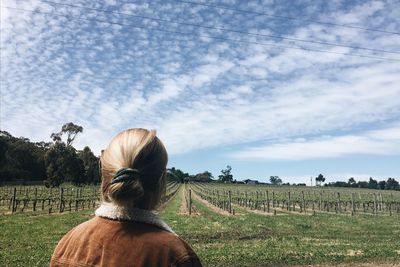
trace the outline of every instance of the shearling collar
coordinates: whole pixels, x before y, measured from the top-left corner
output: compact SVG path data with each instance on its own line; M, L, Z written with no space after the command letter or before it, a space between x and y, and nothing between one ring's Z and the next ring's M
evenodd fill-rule
M157 227L172 233L175 234L171 228L160 218L157 215L150 211L136 208L131 208L129 209L125 207L116 205L115 203L103 201L98 209L96 209L95 214L97 216L111 219L116 220L127 220L149 224L153 225Z

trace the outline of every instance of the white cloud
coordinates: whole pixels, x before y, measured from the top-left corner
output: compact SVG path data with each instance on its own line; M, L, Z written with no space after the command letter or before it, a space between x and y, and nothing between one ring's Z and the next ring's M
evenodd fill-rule
M123 22L125 26L70 19L66 17L31 13L1 8L1 48L2 63L1 128L18 136L22 135L37 140L45 140L64 123L71 121L82 124L84 131L77 141L77 146L89 145L98 152L116 132L129 127L146 127L157 128L172 154L188 152L199 149L265 140L292 139L312 135L321 135L344 130L350 133L347 137L331 139L338 144L353 142L382 150L390 143L398 142L394 136L392 140L379 131L384 140L368 135L360 137L351 133L353 127L373 127L377 124L386 126L385 121L397 121L400 113L400 68L398 63L334 54L313 52L253 44L229 42L209 38L199 39L197 35L219 35L238 40L289 46L291 42L196 28L177 24L159 23L159 29L189 32L194 35L176 35L133 27L154 25L154 22L127 16L89 12L82 9L50 5L35 1L5 1L6 6L22 6L26 9L72 15L76 17ZM250 15L211 9L203 6L177 5L170 3L121 4L109 1L117 11L192 23L269 34L285 30L285 36L360 46L400 50L398 36L366 32L361 30L326 26L313 23L286 23L261 16L250 19ZM338 4L328 4L337 8L320 13L315 7L307 9L310 15L321 15L324 20L339 23L356 22L360 25L370 25L369 21L382 24L372 26L395 30L400 27L397 20L399 9L395 4L374 2L355 4L347 10L337 10ZM296 45L342 53L361 52L348 48L339 48L301 43ZM292 146L312 145L329 140L304 140L284 143ZM288 8L283 1L279 8L269 4L263 7L272 15ZM104 8L104 2L84 2L89 7ZM238 7L253 9L258 5L241 2ZM383 10L388 15L378 20L370 19ZM330 149L338 156L353 152Z
M231 156L235 158L243 159L266 160L302 160L328 158L332 158L353 155L400 155L400 127L395 127L373 131L369 131L359 135L330 136L322 138L312 139L301 141L294 140L289 142L272 144L258 147L249 148L233 153Z

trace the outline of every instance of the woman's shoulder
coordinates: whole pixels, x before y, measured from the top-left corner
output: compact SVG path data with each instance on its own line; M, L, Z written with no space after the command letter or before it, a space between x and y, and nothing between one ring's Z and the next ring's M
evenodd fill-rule
M199 258L187 242L177 235L173 233L165 231L161 231L153 234L150 242L149 247L157 247L162 250L165 250L166 254L168 254L171 259L174 259L171 266L187 267L191 266L193 267L202 266Z
M145 266L150 261L152 266L171 266L184 267L191 266L196 267L201 265L199 258L189 245L181 238L173 232L162 229L153 225L140 222L112 220L96 216L88 221L80 224L67 233L60 241L53 255L52 262L68 261L69 262L80 262L84 259L88 259L90 263L99 257L98 253L101 252L108 257L101 257L101 261L107 266L113 266L115 261L121 260L121 255L125 255L126 262L136 262L138 266Z

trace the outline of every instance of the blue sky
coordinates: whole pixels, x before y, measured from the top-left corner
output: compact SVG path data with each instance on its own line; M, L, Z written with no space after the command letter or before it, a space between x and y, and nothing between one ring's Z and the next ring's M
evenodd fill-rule
M75 146L79 149L88 144L97 155L115 134L126 128L139 127L155 129L169 151L171 165L193 174L208 170L216 176L228 164L232 166L234 178L267 180L270 175L278 175L286 182L308 182L321 172L330 180L346 180L353 175L356 179L400 177L400 7L396 1L240 1L222 0L186 2L182 1L27 1L1 0L1 88L0 127L14 135L27 137L34 141L49 140L50 133L59 131L62 124L71 121L84 127L84 132L76 139Z

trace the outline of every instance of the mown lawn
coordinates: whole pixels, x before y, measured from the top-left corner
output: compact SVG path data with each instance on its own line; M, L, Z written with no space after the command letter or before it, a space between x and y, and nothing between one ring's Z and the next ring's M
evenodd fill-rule
M228 217L222 216L211 211L197 201L193 202L200 212L201 216L177 215L180 205L180 194L178 194L160 214L181 237L191 244L202 260L204 266L258 266L301 265L321 263L390 262L400 262L400 216L387 217L358 215L353 217L340 215L324 214L313 216L295 215L265 216L253 214L240 210L236 211L241 215ZM56 243L64 234L74 226L90 218L94 211L83 211L75 213L58 215L43 215L21 214L0 216L0 266L47 266Z

